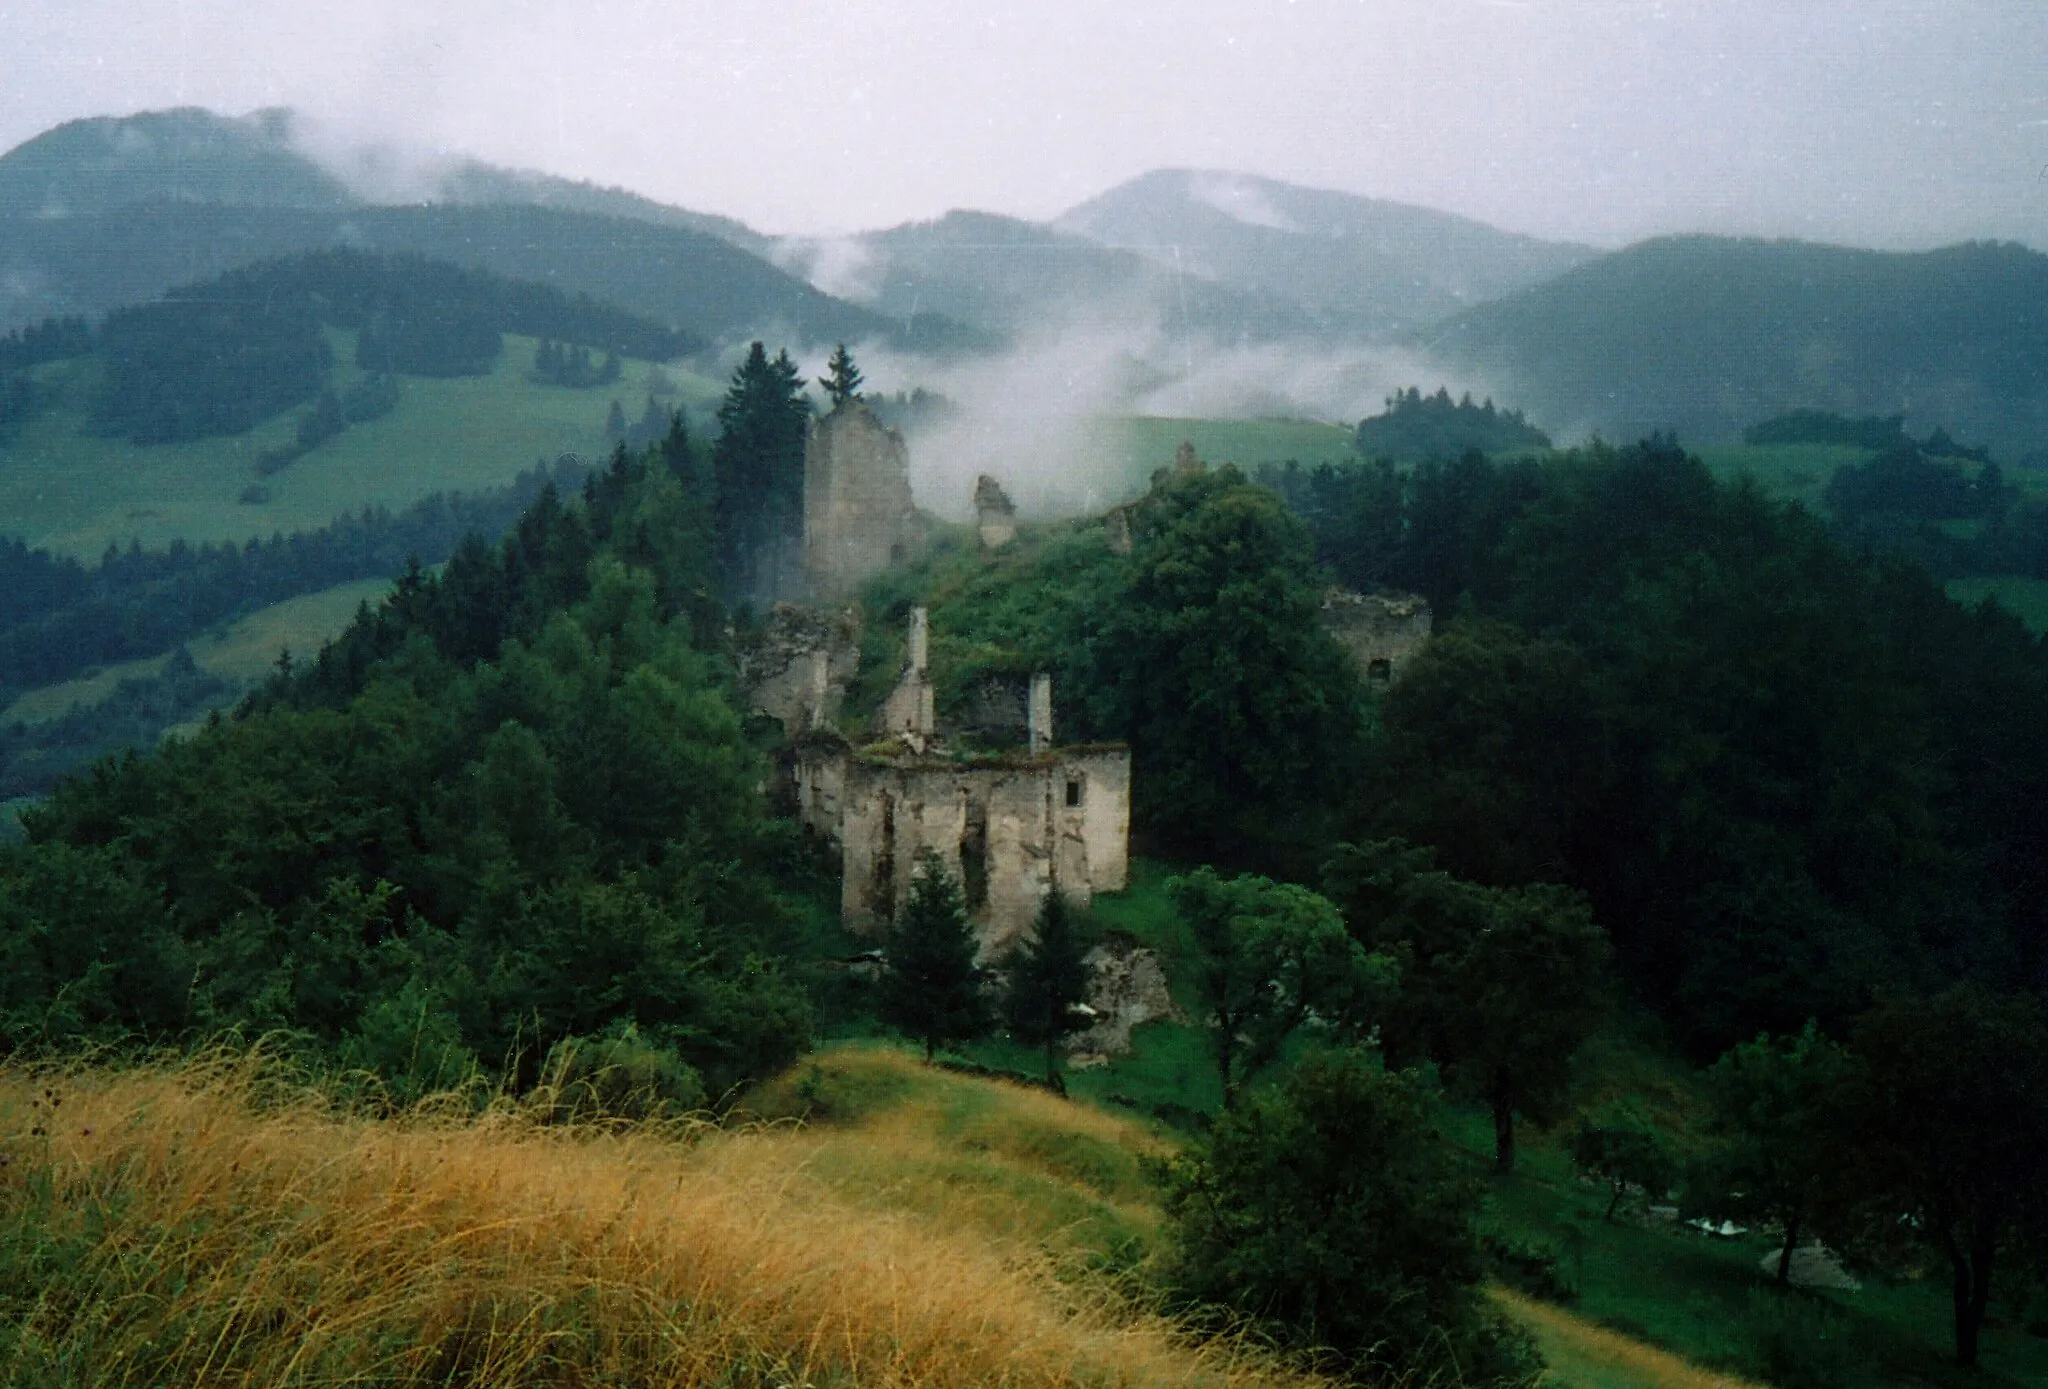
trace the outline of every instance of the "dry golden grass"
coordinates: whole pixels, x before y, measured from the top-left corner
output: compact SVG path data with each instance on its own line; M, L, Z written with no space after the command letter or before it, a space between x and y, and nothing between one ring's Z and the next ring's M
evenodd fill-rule
M1559 1307L1498 1287L1492 1293L1501 1306L1534 1334L1550 1368L1545 1378L1579 1389L1762 1389L1749 1380L1697 1366L1673 1354L1580 1317Z
M1116 1159L1149 1141L1134 1126L1044 1097L926 1072L898 1055L842 1054L819 1061L808 1091L894 1089L895 1102L827 1124L766 1123L747 1128L545 1128L500 1104L479 1117L455 1104L382 1121L338 1114L321 1095L280 1093L260 1060L233 1058L138 1069L0 1070L0 1382L127 1384L509 1384L998 1386L1301 1385L1304 1377L1248 1346L1193 1343L1094 1279L1059 1266L1145 1226Z

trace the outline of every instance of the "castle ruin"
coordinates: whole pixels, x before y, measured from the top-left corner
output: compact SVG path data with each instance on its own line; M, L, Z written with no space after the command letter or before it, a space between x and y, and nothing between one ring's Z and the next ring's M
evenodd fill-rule
M1352 656L1369 687L1386 688L1419 652L1431 636L1432 614L1428 600L1418 595L1383 596L1330 589L1321 600L1323 625Z
M1029 936L1046 895L1055 889L1085 907L1096 891L1118 891L1128 884L1130 753L1123 745L1060 746L1053 738L1051 677L1034 675L1024 695L1028 727L1023 748L993 753L948 750L934 719L924 609L915 609L905 669L879 718L883 740L860 750L826 738L808 740L797 749L793 771L797 812L808 825L840 843L842 858L842 916L850 928L867 935L884 931L907 894L919 855L931 849L960 883L985 958L998 957Z

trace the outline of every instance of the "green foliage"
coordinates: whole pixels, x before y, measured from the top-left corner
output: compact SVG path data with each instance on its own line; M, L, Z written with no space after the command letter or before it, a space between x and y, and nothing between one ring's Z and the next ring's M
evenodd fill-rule
M1584 891L1612 935L1623 976L1703 1060L1760 1031L1795 1032L1809 1017L1839 1029L1879 987L2020 969L2045 979L2048 906L2024 884L2048 832L2036 795L2048 787L2048 721L2016 710L2048 710L2048 656L2014 624L1955 610L1921 575L1847 554L1812 515L1771 503L1749 484L1725 486L1665 438L1622 449L1595 449L1500 467L1477 457L1369 478L1333 490L1316 521L1327 544L1347 535L1343 497L1373 495L1399 511L1374 562L1388 579L1459 615L1387 695L1370 798L1356 798L1367 832L1436 845L1453 874L1498 886L1558 880Z
M843 342L837 345L828 363L828 374L817 383L825 390L834 410L860 398L860 388L864 379Z
M1811 1023L1797 1035L1777 1041L1765 1035L1730 1049L1706 1072L1707 1090L1712 1106L1708 1129L1715 1146L1687 1177L1687 1205L1707 1212L1773 1222L1783 1231L1783 1253L1777 1275L1779 1283L1788 1282L1791 1256L1831 1184L1835 1168L1830 1128L1833 1109L1852 1073L1847 1056Z
M1091 974L1084 959L1092 943L1067 897L1056 888L1047 894L1036 919L1033 935L1014 950L1006 963L1005 1016L1011 1032L1021 1043L1044 1047L1047 1082L1058 1085L1057 1045L1087 1024L1074 1010L1086 1000Z
M1521 1382L1535 1367L1528 1345L1487 1310L1478 1288L1486 1270L1473 1226L1478 1200L1431 1129L1423 1099L1412 1081L1385 1072L1363 1052L1320 1052L1303 1059L1275 1088L1254 1093L1217 1123L1207 1150L1179 1157L1168 1170L1167 1199L1179 1255L1170 1275L1182 1295L1257 1318L1297 1345L1329 1347L1361 1373L1454 1368L1468 1386Z
M0 800L46 792L59 777L74 774L98 759L130 749L151 747L167 727L198 718L229 701L241 686L200 669L183 645L152 675L121 679L103 700L78 704L60 717L33 724L0 725Z
M1355 446L1361 458L1403 461L1458 458L1469 451L1485 453L1550 448L1550 439L1543 431L1529 424L1519 410L1496 410L1491 398L1476 406L1468 393L1455 404L1444 387L1426 398L1415 386L1387 397L1385 413L1361 420L1355 433Z
M1363 1036L1376 1020L1395 971L1385 956L1371 956L1346 933L1342 917L1329 901L1302 887L1246 874L1227 881L1206 867L1168 883L1168 892L1189 933L1197 1007L1207 1022L1225 1107L1232 1107L1243 1084L1280 1058L1290 1040L1311 1024L1342 1037Z
M709 572L708 510L681 495L701 485L680 432L673 448L618 459L567 507L546 490L498 552L473 542L436 578L417 572L297 675L278 675L241 717L58 788L0 874L0 944L15 960L0 1022L16 1047L64 1037L173 1039L230 1028L294 1031L314 1053L377 1072L397 1099L499 1064L524 1086L557 1041L635 1027L648 1046L668 1049L715 1097L794 1058L809 1036L808 1000L786 969L785 913L766 883L777 849L761 818L758 763L725 696L723 667L701 649L691 586Z
M1603 1218L1611 1221L1626 1195L1637 1190L1653 1201L1665 1196L1678 1172L1666 1139L1651 1122L1627 1106L1613 1108L1599 1116L1582 1118L1574 1129L1571 1146L1573 1158L1582 1171L1606 1183L1611 1193Z
M927 849L919 859L910 891L888 937L888 960L877 1008L883 1021L922 1042L928 1062L939 1045L983 1037L995 1022L975 964L976 938L961 898L960 888L934 851Z
M1810 409L1797 409L1744 428L1742 436L1744 443L1752 445L1801 444L1811 443L1849 445L1872 450L1887 450L1906 440L1903 415L1869 416L1853 419L1832 412Z
M1963 985L1927 999L1889 997L1860 1019L1849 1042L1856 1069L1837 1095L1834 1154L1838 1165L1823 1220L1831 1238L1878 1260L1897 1260L1905 1247L1945 1265L1950 1281L1956 1361L1974 1365L1997 1277L2038 1253L2048 1239L2048 1148L2048 1021L2038 998Z
M100 431L146 445L243 432L263 420L318 394L333 358L313 307L303 299L277 299L209 285L157 303L115 311L100 325L97 342L105 363L102 384L92 407Z
M571 1036L555 1044L541 1067L541 1082L551 1117L558 1122L587 1122L603 1119L641 1120L678 1117L704 1108L707 1098L701 1078L673 1049L646 1040L632 1023L622 1023L595 1037Z
M1320 624L1320 600L1311 535L1272 494L1228 468L1161 475L1131 514L1133 545L1126 584L1109 605L1090 614L1094 673L1080 691L1090 725L1128 739L1143 774L1134 785L1134 819L1193 859L1274 864L1300 855L1303 847L1327 841L1329 808L1355 773L1364 747L1363 701L1355 665Z
M721 431L713 450L721 571L727 593L754 599L773 598L782 571L792 564L802 536L804 447L810 409L803 393L802 378L785 350L771 360L757 340L735 372L717 415Z
M1398 963L1401 985L1386 1015L1382 1035L1391 1055L1402 1061L1436 1060L1456 1086L1487 1104L1495 1122L1497 1170L1513 1169L1517 1113L1544 1121L1561 1115L1570 1092L1572 1056L1606 1016L1611 949L1582 895L1550 883L1500 889L1471 883L1434 868L1431 854L1396 840L1340 847L1325 875L1354 932Z

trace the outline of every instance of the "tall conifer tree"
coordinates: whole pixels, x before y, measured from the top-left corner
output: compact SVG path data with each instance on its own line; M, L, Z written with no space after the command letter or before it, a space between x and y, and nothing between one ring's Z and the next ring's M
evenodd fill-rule
M1035 939L1022 944L1011 958L1005 1008L1012 1034L1021 1042L1044 1048L1047 1083L1065 1093L1056 1063L1059 1043L1086 1025L1075 1010L1086 998L1090 972L1084 958L1088 945L1072 906L1057 888L1047 895L1036 918Z
M888 938L888 967L879 1004L883 1020L923 1042L928 1063L941 1043L967 1041L987 1034L993 1022L975 964L976 942L957 884L934 851L926 850L919 858L918 869L901 914Z

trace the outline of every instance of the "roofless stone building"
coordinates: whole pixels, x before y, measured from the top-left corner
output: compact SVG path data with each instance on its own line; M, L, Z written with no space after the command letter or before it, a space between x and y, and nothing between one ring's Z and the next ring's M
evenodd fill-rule
M884 930L909 892L913 868L924 850L932 850L961 883L984 957L999 956L1029 934L1044 897L1055 888L1085 907L1096 891L1121 891L1128 883L1130 752L1122 745L1061 746L1054 739L1051 679L1042 673L1032 677L1023 702L1027 721L1023 746L998 752L949 749L935 722L925 610L913 609L906 665L880 716L882 739L858 750L835 738L811 738L798 745L793 770L797 811L808 825L838 842L842 856L842 913L851 929L872 935Z

